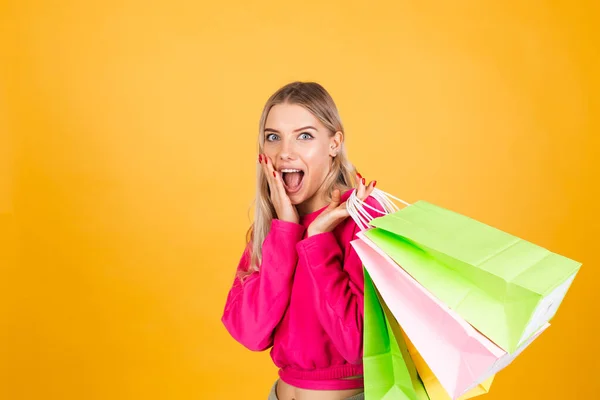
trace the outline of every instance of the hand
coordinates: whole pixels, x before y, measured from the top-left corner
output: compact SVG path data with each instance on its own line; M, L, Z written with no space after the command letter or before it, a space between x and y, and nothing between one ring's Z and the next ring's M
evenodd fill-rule
M346 201L340 204L341 195L339 189L335 189L332 194L332 200L328 207L310 224L307 230L307 235L308 237L322 233L331 231L349 215L346 205ZM371 181L368 186L365 186L365 179L359 174L357 174L358 180L357 197L363 201L369 196L375 187L376 181Z
M262 154L259 157L259 162L262 166L270 189L270 197L271 201L274 206L278 219L289 222L295 223L299 223L299 216L296 207L291 202L284 188L281 176L278 172L274 170L272 162L266 155Z

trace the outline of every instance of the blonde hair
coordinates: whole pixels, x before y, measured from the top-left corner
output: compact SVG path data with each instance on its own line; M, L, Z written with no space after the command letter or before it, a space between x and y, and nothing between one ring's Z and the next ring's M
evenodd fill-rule
M263 109L259 124L259 134L258 143L259 153L262 154L265 137L264 130L267 117L270 110L275 104L293 104L302 106L312 113L329 131L332 137L337 131L344 133L343 125L336 106L330 94L319 84L315 82L305 82L295 81L280 88L268 99ZM254 217L254 221L247 233L247 243L251 246L250 261L250 266L247 272L240 275L241 279L258 270L262 260L262 245L268 233L273 219L277 217L274 207L270 199L269 187L262 168L259 164L257 170L257 181ZM355 186L355 168L348 160L343 140L340 150L333 159L332 166L323 183L328 201L330 201L332 192L335 188L345 191Z

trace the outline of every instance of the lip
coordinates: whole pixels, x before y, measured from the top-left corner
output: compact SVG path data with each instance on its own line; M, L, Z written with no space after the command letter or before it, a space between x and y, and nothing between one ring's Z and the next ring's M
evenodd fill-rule
M284 165L285 166L280 166L276 168L278 172L282 173L282 170L288 169L292 169L299 170L303 172L305 172L303 168L300 168L292 166L288 166Z

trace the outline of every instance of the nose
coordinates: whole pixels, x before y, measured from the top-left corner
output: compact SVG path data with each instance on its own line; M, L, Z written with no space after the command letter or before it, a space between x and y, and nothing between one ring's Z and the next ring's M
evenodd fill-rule
M279 158L282 160L287 160L294 159L295 155L295 151L294 146L293 139L288 138L284 140L282 140L280 149L279 154Z

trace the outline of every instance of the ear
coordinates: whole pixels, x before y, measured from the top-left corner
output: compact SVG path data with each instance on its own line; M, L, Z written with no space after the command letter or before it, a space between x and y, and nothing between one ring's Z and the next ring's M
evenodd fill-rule
M329 155L332 157L336 157L341 150L341 148L344 138L343 132L339 131L338 131L330 138L330 142Z

